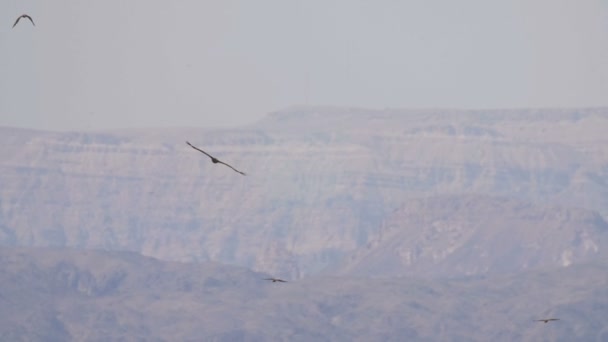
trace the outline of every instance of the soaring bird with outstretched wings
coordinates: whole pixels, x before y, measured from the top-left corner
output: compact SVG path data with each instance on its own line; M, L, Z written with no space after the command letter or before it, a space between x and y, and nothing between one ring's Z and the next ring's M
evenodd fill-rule
M236 172L241 174L242 175L246 175L245 173L240 171L236 169L230 165L219 160L202 150L194 146L190 143L187 140L186 143L194 149L204 154L209 157L214 164L215 164L219 163L227 166L234 170Z
M30 16L26 14L22 14L22 15L18 17L14 23L15 24L11 27L14 28L20 20L22 18L28 18L35 27L35 24L33 20Z
M546 319L539 319L534 321L541 322L547 323L551 321L556 321L561 319L553 318L550 318Z
M288 281L276 278L266 278L263 280L268 280L273 282L273 283L278 282L282 282L284 283Z

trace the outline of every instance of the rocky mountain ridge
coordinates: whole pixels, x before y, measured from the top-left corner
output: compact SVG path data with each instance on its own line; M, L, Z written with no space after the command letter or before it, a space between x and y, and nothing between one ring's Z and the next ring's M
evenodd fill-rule
M598 213L583 209L532 205L511 199L476 195L452 195L407 201L384 222L365 248L361 248L343 261L343 266L330 271L348 275L393 277L401 276L456 277L466 275L495 275L515 273L541 268L551 265L568 267L575 263L590 262L599 258L608 258L606 251L608 244L608 224Z
M177 263L146 258L133 253L40 248L3 248L0 252L0 339L14 341L105 341L109 340L190 341L256 341L279 340L302 341L432 341L539 341L602 341L608 338L608 293L607 260L509 275L442 280L433 280L410 277L379 279L356 277L313 277L286 283L271 283L262 279L268 276L242 268L214 263ZM545 317L559 317L560 321L546 324L533 321Z
M476 195L514 199L524 205L578 207L608 217L608 158L608 108L570 109L461 111L455 110L375 110L313 107L290 109L274 114L254 125L223 129L202 129L184 128L121 130L105 132L42 132L5 127L0 130L0 244L6 246L51 246L133 251L167 260L192 261L210 260L239 265L294 279L316 273L375 242L394 211L421 198L451 195ZM185 145L187 140L248 173L246 178L210 162L207 158ZM549 235L545 242L568 249L573 240L555 241ZM548 258L537 266L561 265L561 260ZM530 226L544 223L530 219ZM501 215L499 207L490 213ZM598 254L605 248L598 243Z

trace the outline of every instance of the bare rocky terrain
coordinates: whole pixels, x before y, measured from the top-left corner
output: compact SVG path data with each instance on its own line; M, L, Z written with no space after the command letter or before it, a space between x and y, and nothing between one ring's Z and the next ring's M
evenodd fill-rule
M296 282L273 283L263 280L267 275L241 268L213 263L189 264L162 261L124 252L105 252L31 248L3 248L0 252L0 339L4 341L379 341L605 341L608 337L608 269L606 260L586 264L491 277L445 280L434 280L411 277L384 279L312 276ZM533 320L547 317L559 317L560 321L544 324Z
M578 208L567 208L556 206L541 206L510 199L475 195L462 196L453 195L408 201L388 217L367 245L343 260L343 266L330 271L351 275L391 277L398 276L455 277L466 275L496 275L540 268L550 265L567 267L574 263L588 262L601 258L608 258L606 251L608 244L608 223L596 212Z
M134 251L166 260L185 261L210 260L239 265L292 278L317 273L377 239L382 223L411 200L433 196L470 194L501 197L544 206L557 205L587 209L608 217L608 109L477 111L441 111L371 110L312 107L291 109L272 114L254 125L230 129L148 129L105 132L42 132L5 127L0 129L0 244L11 246L57 246ZM188 140L249 174L243 177L222 166L213 165L207 158L185 145ZM540 230L552 229L541 221L528 223ZM562 263L557 256L552 264Z
M608 108L461 111L457 110L369 110L353 108L297 107L274 113L253 125L221 129L183 128L72 132L52 132L0 127L0 335L2 340L377 340L519 340L608 341L605 319L607 313L608 179ZM187 140L248 174L243 177L185 145ZM559 315L570 324L530 324L530 320L543 315ZM259 281L269 275L290 279L286 287Z

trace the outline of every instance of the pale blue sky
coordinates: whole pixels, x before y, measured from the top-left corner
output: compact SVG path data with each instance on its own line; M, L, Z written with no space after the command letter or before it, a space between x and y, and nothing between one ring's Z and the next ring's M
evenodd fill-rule
M5 0L0 3L0 125L53 129L97 129L123 127L145 127L231 125L252 122L271 112L295 105L339 105L378 108L390 107L413 108L427 107L482 108L608 106L608 0L519 0L499 1L477 0L401 0L347 1L229 0L213 1L191 0L53 0ZM25 21L10 29L19 14L30 13L37 26Z

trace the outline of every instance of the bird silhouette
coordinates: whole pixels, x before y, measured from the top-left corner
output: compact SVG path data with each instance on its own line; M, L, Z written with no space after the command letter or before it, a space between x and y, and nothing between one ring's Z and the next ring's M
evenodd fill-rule
M273 282L273 283L278 282L282 282L284 283L288 281L276 278L266 278L263 280L268 280Z
M30 16L26 14L23 14L17 18L12 27L13 28L15 27L22 17L23 18L27 18L31 21L34 26L35 26L35 24L33 20Z
M187 144L194 149L204 154L209 157L214 164L215 164L219 163L227 166L234 170L236 172L241 174L242 175L246 175L245 173L240 171L236 169L230 165L226 163L221 161L202 150L196 147L187 141L186 142Z
M540 322L544 322L545 324L551 321L556 321L561 319L553 318L550 318L546 319L539 319L534 321Z

